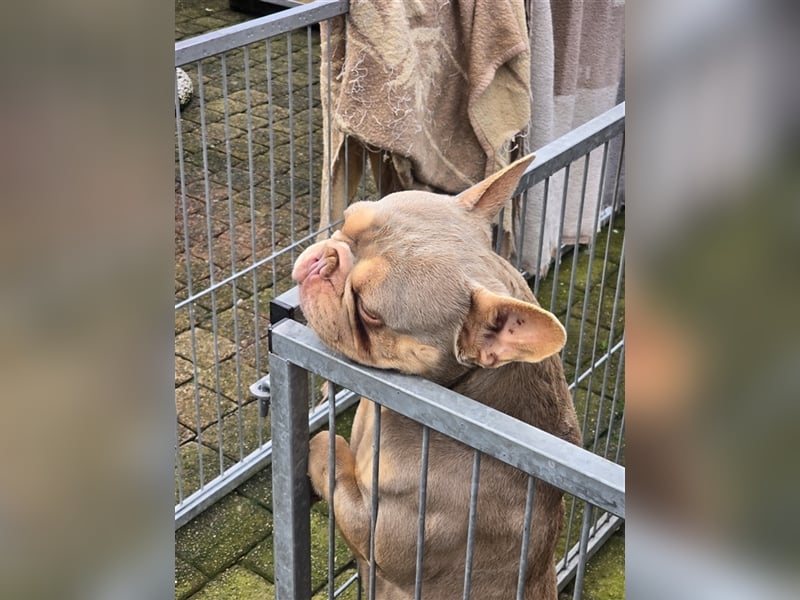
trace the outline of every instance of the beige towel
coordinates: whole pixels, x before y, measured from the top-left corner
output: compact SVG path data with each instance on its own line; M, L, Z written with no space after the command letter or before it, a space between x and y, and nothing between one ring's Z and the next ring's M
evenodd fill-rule
M531 73L532 97L531 121L525 151L533 151L611 108L620 101L624 47L624 0L525 0L531 32ZM608 202L609 195L601 191L601 166L603 149L591 152L586 185L585 199L581 207L581 194L584 166L583 160L576 161L571 167L567 190L563 231L560 226L565 178L562 171L550 179L545 211L544 183L537 185L529 192L527 212L515 215L524 222L525 235L518 250L521 269L545 275L558 248L559 232L563 244L588 243L595 234L594 224L599 202ZM606 185L613 184L619 159L618 143L611 147L606 174Z
M383 194L400 189L421 189L457 193L508 163L508 150L515 135L526 127L530 117L529 46L523 0L351 0L349 13L322 25L321 93L323 102L324 162L331 170L322 174L322 226L339 217L355 191L368 153L375 173L380 169ZM328 119L328 83L330 87L330 123Z

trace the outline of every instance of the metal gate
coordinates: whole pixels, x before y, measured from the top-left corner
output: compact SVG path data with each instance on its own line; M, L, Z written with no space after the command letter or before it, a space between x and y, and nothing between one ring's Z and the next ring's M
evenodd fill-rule
M283 441L300 453L308 432L320 428L355 404L356 395L393 379L389 374L364 376L364 369L332 360L331 369L312 369L309 356L331 358L300 324L285 323L274 330L279 368L268 359L267 340L270 323L291 315L301 318L289 274L296 255L319 233L319 174L322 169L322 124L319 79L319 33L314 24L347 11L347 1L320 1L177 43L175 64L184 68L195 82L195 98L181 113L176 89L176 399L177 418L175 527L179 527L272 462L279 481L280 445L273 451L271 420L282 416L277 405L269 412L271 370L305 368L345 385L330 408L318 392L306 394L308 414L294 414L295 437ZM563 247L545 276L536 275L531 283L542 305L554 312L567 327L569 341L562 354L587 448L561 452L558 469L541 471L541 456L531 448L532 432L506 431L503 449L512 448L517 466L568 491L567 523L559 553L559 580L562 586L585 567L587 557L620 525L624 512L624 469L610 464L624 462L624 214L620 201L622 160L614 160L624 135L624 103L541 149L521 183L520 215L536 209L563 221L568 187L580 188L580 211L585 198L595 196L589 244ZM455 399L431 391L423 382L403 383L403 391L443 411ZM284 590L301 573L295 564L276 566ZM302 529L276 528L275 541L292 547ZM477 428L473 439L462 440L492 455L500 441L487 445ZM375 197L371 182L365 181L356 199ZM600 184L586 183L590 166L599 170ZM518 236L536 237L518 217ZM290 556L302 561L306 547L301 544ZM306 389L316 392L322 380L313 379ZM598 508L585 511L585 500ZM609 461L588 457L596 453Z

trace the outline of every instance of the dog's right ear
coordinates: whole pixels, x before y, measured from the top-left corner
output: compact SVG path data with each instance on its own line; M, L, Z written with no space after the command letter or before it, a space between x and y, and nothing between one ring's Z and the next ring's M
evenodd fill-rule
M566 342L566 330L553 314L536 305L507 296L496 294L482 287L477 287L472 293L470 310L456 340L456 357L463 364L494 368L514 361L529 362L538 362L560 351Z
M488 177L459 194L456 198L457 202L469 211L480 213L487 221L492 221L497 214L514 192L522 175L528 166L535 158L535 154L529 154Z

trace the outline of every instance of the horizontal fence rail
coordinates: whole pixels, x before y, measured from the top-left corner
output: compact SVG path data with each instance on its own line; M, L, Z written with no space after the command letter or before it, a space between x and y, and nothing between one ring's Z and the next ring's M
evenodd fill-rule
M523 174L518 184L515 194L519 194L563 169L579 158L623 133L625 129L625 101L535 151L536 156Z
M294 321L287 320L274 327L272 334L273 353L289 362L337 383L386 407L496 458L613 514L625 518L625 469L621 466L464 396L420 378L359 365L328 349L310 329Z
M260 41L335 17L347 13L349 6L349 0L317 0L314 2L288 9L277 14L269 15L225 28L209 32L175 44L175 66L179 67L194 62Z

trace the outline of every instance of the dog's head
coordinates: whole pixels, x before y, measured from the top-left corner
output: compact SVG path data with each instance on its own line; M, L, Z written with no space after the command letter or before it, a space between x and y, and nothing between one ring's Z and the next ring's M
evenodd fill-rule
M514 191L520 177L534 156L525 157L454 197L418 191L397 192L375 202L358 202L346 209L344 225L330 239L316 243L304 251L296 262L292 276L300 285L301 306L310 326L325 343L358 363L420 375L442 382L473 366L498 367L513 361L538 362L558 352L565 343L565 330L553 315L539 307L521 275L491 249L491 221Z

